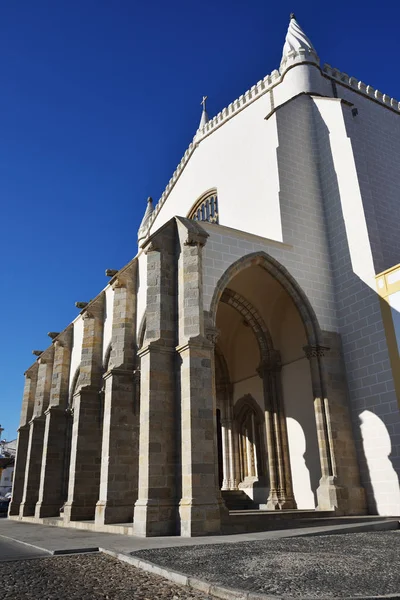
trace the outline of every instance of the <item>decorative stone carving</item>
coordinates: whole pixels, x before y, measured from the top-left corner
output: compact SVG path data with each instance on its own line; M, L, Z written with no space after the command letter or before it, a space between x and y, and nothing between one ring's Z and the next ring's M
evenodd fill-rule
M210 328L207 328L205 333L208 341L215 345L219 336L220 332L217 328L213 328L209 327Z
M308 345L303 347L303 349L306 355L307 359L322 357L330 350L330 348L326 346L314 345Z
M263 378L267 373L272 372L277 372L281 370L282 366L280 352L274 349L269 349L257 370L259 376Z
M110 269L106 269L105 271L105 275L108 277L114 277L118 272L118 270Z
M150 196L147 201L147 205L145 213L138 231L138 244L142 240L146 238L150 225L151 218L154 211L153 202L152 198Z
M32 354L39 357L43 352L42 350L34 350L33 349Z
M60 333L61 332L48 332L47 334L51 339L55 339Z
M83 309L88 305L88 302L75 302L75 304L76 308Z

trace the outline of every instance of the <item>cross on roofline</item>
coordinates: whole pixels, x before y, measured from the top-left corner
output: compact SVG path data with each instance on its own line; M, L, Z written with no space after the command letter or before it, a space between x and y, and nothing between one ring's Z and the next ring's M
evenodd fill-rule
M201 103L201 104L203 107L204 112L206 109L206 102L208 98L208 96L203 96Z

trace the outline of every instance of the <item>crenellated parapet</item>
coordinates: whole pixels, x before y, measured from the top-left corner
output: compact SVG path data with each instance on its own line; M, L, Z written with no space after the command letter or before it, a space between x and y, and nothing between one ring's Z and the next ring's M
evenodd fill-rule
M265 94L282 81L282 78L278 70L274 70L273 72L265 77L226 107L211 119L206 122L203 127L199 128L184 154L155 207L148 222L148 233L152 225L191 157L201 141L210 135L248 106Z
M400 112L400 102L396 99L388 95L383 93L369 85L368 85L354 77L350 76L346 73L332 67L328 64L324 64L322 71L323 74L343 85L381 104L398 112Z

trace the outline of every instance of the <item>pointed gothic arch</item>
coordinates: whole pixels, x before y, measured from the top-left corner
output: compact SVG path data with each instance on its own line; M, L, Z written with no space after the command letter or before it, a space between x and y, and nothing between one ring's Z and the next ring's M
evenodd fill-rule
M220 301L227 304L239 312L253 332L257 340L260 351L261 359L267 358L270 352L273 348L273 342L269 331L262 317L254 305L240 294L226 287L221 294Z
M213 326L215 326L217 309L221 297L232 279L241 271L252 266L259 266L264 269L277 281L281 284L293 301L300 315L304 325L309 346L315 346L322 345L322 333L314 310L304 291L295 279L283 265L264 251L260 251L246 255L230 265L218 282L215 288L209 311L210 319Z

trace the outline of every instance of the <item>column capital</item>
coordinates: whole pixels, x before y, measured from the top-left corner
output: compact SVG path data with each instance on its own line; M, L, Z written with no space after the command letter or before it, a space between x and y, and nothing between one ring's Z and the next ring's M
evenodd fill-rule
M220 334L220 330L215 327L207 327L205 333L206 339L210 342L215 346L216 343L219 335Z
M281 360L280 351L271 349L262 357L261 365L257 368L257 372L262 379L267 373L280 371L282 367Z
M329 347L320 345L308 345L303 347L306 357L309 360L313 358L322 357L324 357L326 353L328 353L330 349Z
M182 241L184 246L191 246L201 248L205 245L209 235L201 226L199 223L193 220L181 217L175 217L178 227L178 231L180 230L181 243Z

